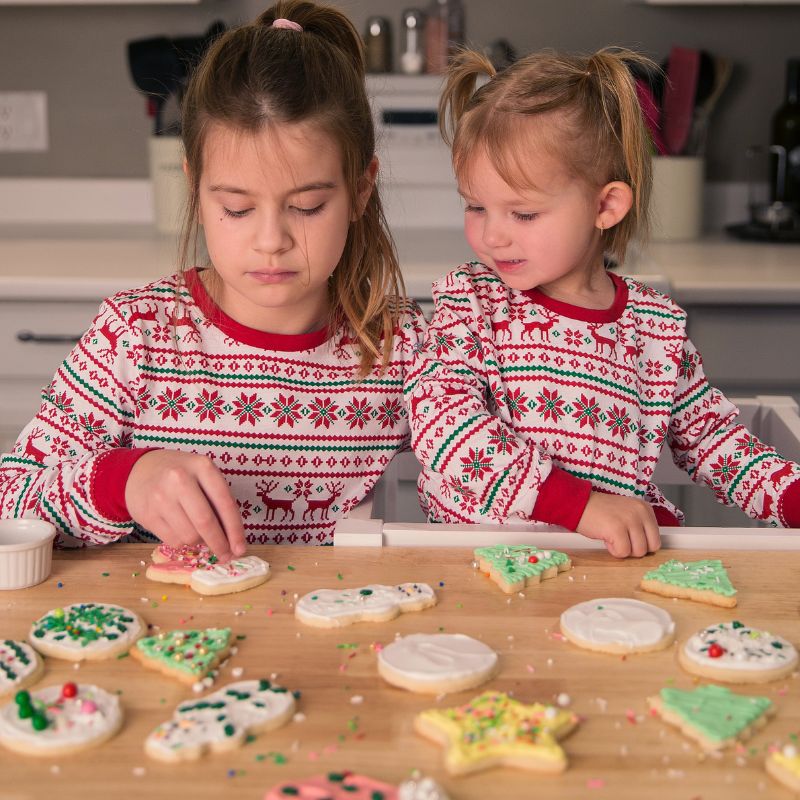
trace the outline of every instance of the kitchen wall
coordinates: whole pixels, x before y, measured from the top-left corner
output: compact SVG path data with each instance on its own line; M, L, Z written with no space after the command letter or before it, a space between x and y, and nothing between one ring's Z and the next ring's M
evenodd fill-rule
M197 5L152 5L0 6L0 91L43 90L49 95L50 151L39 154L0 154L0 177L98 177L139 178L147 175L145 143L149 128L144 100L133 87L127 72L125 43L130 39L156 35L199 34L217 17L231 24L251 18L268 5L256 0L205 0ZM771 111L782 101L786 58L800 56L800 5L652 6L631 0L465 0L469 40L481 46L503 35L521 52L548 46L576 50L595 49L611 43L637 48L660 61L673 43L702 48L735 60L736 68L732 82L719 104L710 134L708 176L713 182L746 180L745 146L766 142ZM350 14L360 31L370 14L387 15L394 25L396 51L400 9L414 4L387 0L341 0L337 4Z

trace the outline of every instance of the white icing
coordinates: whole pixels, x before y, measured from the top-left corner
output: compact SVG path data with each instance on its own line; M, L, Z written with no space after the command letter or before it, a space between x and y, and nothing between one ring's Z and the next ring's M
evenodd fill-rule
M798 652L792 644L783 638L762 630L754 629L747 626L734 627L733 623L721 623L705 628L688 639L683 647L683 652L687 659L699 665L733 671L750 671L789 668L798 661ZM724 649L723 655L714 658L707 656L708 648L714 642ZM777 643L781 647L774 647L772 643Z
M297 601L296 616L314 619L335 621L342 624L359 619L383 618L393 613L399 613L420 605L431 605L435 600L435 593L429 585L422 583L405 583L393 586L372 584L354 589L321 589L305 595Z
M81 630L91 630L100 636L96 639L86 641L80 637L76 638L58 629L45 629L43 621L49 616L53 616L55 609L50 611L34 623L28 638L35 647L39 642L70 652L95 653L111 650L127 650L139 637L143 631L141 621L135 613L123 607L109 604L95 603L66 605L62 608L66 620L80 612L81 606L98 608L112 617L104 622L100 631L94 630L92 625L84 621L73 619L74 626ZM44 635L38 637L33 633L38 629L44 631ZM120 617L130 617L132 622L122 621ZM118 625L124 626L126 630L120 630ZM109 633L116 638L108 638Z
M62 697L62 685L52 685L30 693L33 707L44 707L48 725L42 732L34 730L31 717L23 720L19 716L17 703L13 701L0 708L0 741L10 740L46 754L49 750L69 746L87 746L106 737L110 731L116 730L121 725L122 715L118 697L94 685L78 684L76 697L67 699Z
M436 781L428 777L406 780L398 788L398 800L449 800L448 795Z
M181 757L180 751L213 748L214 743L242 744L250 729L281 718L290 718L295 708L295 699L290 691L275 691L279 687L259 689L260 683L257 679L232 683L205 697L186 701L178 705L171 719L158 726L147 738L146 749L151 754L161 754L170 760ZM232 692L248 694L246 699L237 698ZM234 730L230 735L225 732L226 725L232 725ZM196 757L190 751L186 757Z
M31 646L24 642L9 640L0 640L0 697L21 683L36 670L39 662L37 655ZM28 663L24 663L16 653L12 644L23 652ZM7 669L16 674L16 679L10 676Z
M413 634L398 639L385 647L378 654L379 661L389 668L416 682L433 684L442 681L458 680L491 671L497 663L498 654L482 642L462 634Z
M256 556L247 556L240 558L236 558L225 564L215 564L209 568L197 569L192 572L191 577L192 582L208 586L215 586L246 581L269 574L269 563Z
M570 633L579 639L597 645L615 645L635 649L654 645L674 633L675 625L670 615L662 609L649 603L627 598L603 598L576 604L562 613L560 622L563 633Z

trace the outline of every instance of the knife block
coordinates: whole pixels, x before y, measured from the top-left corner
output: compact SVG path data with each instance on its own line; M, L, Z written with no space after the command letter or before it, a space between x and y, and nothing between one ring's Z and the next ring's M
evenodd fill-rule
M699 238L702 231L703 194L705 163L702 157L668 156L655 156L653 160L653 183L650 208L652 224L651 237L652 241L687 241Z
M157 232L165 234L177 234L181 229L187 201L187 180L183 171L184 154L182 141L179 136L150 136L148 144L149 167L153 198L154 222Z

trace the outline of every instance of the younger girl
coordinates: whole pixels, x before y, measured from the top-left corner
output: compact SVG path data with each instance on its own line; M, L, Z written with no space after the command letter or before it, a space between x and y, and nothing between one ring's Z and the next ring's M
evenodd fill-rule
M432 521L461 522L537 520L561 525L604 542L613 556L641 556L660 547L658 525L677 525L683 517L650 480L666 440L676 462L726 504L736 503L753 517L785 525L800 525L800 466L787 462L735 422L738 410L706 381L698 353L687 336L685 314L672 300L635 281L605 271L604 252L622 262L631 237L645 233L651 180L650 145L626 61L646 61L631 52L603 50L587 58L536 53L497 74L481 54L465 51L451 67L439 110L444 136L452 145L453 166L465 204L465 234L479 261L462 265L434 286L435 309L424 347L406 381L414 449L423 466L419 492ZM490 80L475 91L477 79L485 74Z
M190 196L181 273L107 299L91 327L45 389L41 409L0 464L0 510L3 516L37 516L54 522L64 542L106 543L145 530L171 545L207 543L222 560L243 553L246 542L331 544L335 521L362 500L410 435L401 392L406 363L422 332L422 318L398 299L403 284L375 185L377 170L373 124L366 93L361 39L351 23L338 11L298 0L284 0L253 22L218 38L195 73L184 100L183 131ZM201 226L210 260L206 268L184 269Z

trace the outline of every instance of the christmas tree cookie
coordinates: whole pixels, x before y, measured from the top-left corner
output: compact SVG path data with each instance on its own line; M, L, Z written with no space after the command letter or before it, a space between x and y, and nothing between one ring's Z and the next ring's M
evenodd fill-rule
M796 793L800 791L800 754L794 744L785 744L782 749L777 749L770 753L765 763L767 772L777 780Z
M557 773L566 769L567 759L558 742L576 727L578 719L575 714L559 708L535 703L528 706L500 692L485 692L462 706L424 711L415 718L415 731L445 746L445 767L452 775L464 775L496 766L512 766L544 772Z
M193 684L206 676L229 652L231 645L231 628L218 629L211 628L203 630L180 630L165 632L140 639L130 654L147 667L156 670L189 684Z
M120 606L97 603L83 603L56 608L48 612L33 624L28 637L29 642L43 655L75 661L109 659L127 651L145 630L144 622L133 612Z
M178 705L171 719L158 726L148 737L145 743L145 751L151 757L164 762L178 762L198 759L207 751L214 753L229 751L243 745L250 735L279 728L291 719L295 712L296 704L294 695L286 689L273 685L267 680L251 680L232 683L201 699L186 701Z
M689 562L683 562L673 559L662 564L657 568L645 574L639 587L643 590L668 597L683 598L723 607L733 607L737 605L736 590L732 585L721 560L704 560Z
M24 642L9 640L0 640L0 703L18 691L37 682L44 669L44 665L42 660L31 646Z
M711 684L688 691L672 688L663 688L659 695L647 699L651 709L667 722L680 728L684 734L698 742L704 750L713 751L731 746L750 737L755 729L762 727L774 711L772 701L765 697L754 697L738 695L723 687Z
M496 582L505 593L513 593L524 589L526 585L538 583L542 580L554 577L559 573L570 569L572 565L570 558L562 552L525 545L494 545L494 546L475 548L474 555L482 572L488 573L492 580Z

